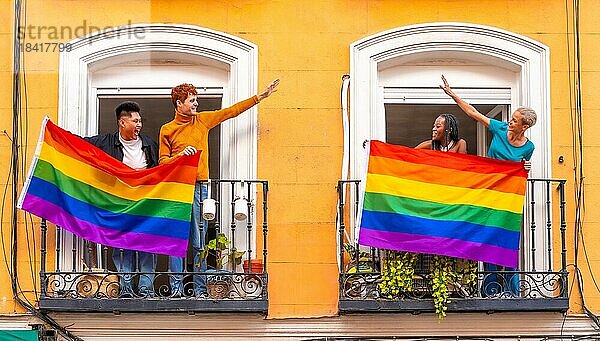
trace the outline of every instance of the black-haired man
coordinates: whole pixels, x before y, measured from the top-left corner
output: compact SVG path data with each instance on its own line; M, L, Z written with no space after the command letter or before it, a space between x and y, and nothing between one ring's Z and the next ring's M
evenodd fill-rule
M139 170L153 167L158 165L158 145L153 139L140 133L142 126L142 120L140 114L140 108L137 103L128 101L118 105L115 109L118 131L85 138L84 139L130 167ZM144 252L137 252L139 267L136 267L136 251L122 249L113 251L112 257L118 272L131 273L138 270L143 273L154 272L156 265L156 255ZM154 296L153 283L154 275L140 275L138 288L141 295ZM132 285L132 275L127 274L120 277L121 297L134 296Z

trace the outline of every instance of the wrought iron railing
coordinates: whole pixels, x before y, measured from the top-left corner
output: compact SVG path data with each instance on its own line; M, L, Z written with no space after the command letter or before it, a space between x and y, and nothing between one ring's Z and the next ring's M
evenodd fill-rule
M203 250L188 250L188 255L183 260L183 270L179 272L170 272L168 256L133 252L134 267L125 271L115 265L114 257L122 264L127 251L90 243L75 236L58 226L49 230L45 220L41 221L41 264L40 271L41 283L40 308L48 310L83 311L251 311L267 312L267 278L268 182L260 180L212 180L206 183L211 189L215 203L215 219L209 222L206 233L207 247ZM206 261L206 269L194 270L194 259L195 251ZM140 264L140 257L147 257L145 264L154 264L153 269L142 271ZM235 212L247 217L241 221L235 218ZM207 290L198 290L200 282L204 282ZM235 204L240 197L244 199L242 206ZM180 286L182 290L174 290L174 286ZM200 224L199 229L205 228Z
M483 264L465 260L451 259L455 275L448 283L450 302L448 310L490 311L499 310L566 310L568 306L568 275L566 269L566 245L565 180L545 179L529 179L528 183L521 242L520 265L516 271L489 268ZM337 215L339 280L340 284L340 312L363 311L434 311L430 265L435 256L419 254L413 266L414 274L410 284L396 291L388 291L382 283L386 274L382 269L385 262L389 257L403 255L391 251L361 246L356 243L354 227L359 209L360 180L346 180L338 182L338 211ZM465 271L470 265L471 273ZM557 251L555 245L561 245Z

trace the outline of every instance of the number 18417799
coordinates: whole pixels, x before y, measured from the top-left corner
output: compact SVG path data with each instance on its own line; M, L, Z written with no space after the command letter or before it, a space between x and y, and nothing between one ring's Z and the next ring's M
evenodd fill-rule
M65 52L70 52L72 48L71 44L67 43L46 43L41 42L37 43L26 43L20 45L22 52L62 52L67 51Z

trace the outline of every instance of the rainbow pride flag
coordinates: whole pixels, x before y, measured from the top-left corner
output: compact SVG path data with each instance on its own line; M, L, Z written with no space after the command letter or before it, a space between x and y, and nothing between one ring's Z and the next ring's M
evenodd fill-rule
M416 149L371 140L365 189L359 223L359 244L387 249L449 256L487 262L517 268L519 257L519 242L527 173L520 162L505 161L469 155Z
M170 163L149 169L136 171L75 135L58 127L46 117L43 122L37 148L23 189L18 202L17 207L56 224L80 237L93 242L113 247L183 257L186 253L190 228L191 210L199 155L181 157Z

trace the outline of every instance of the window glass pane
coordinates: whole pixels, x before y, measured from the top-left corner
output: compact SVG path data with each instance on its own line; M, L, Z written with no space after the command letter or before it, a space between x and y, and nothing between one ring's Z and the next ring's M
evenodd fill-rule
M468 117L455 105L406 104L385 104L386 126L386 139L388 143L407 146L414 147L423 141L431 139L431 133L433 124L436 118L442 113L450 113L456 116L459 124L460 135L467 143L467 150L469 154L477 155L477 129L476 122ZM483 113L490 111L496 105L475 105L476 109Z

